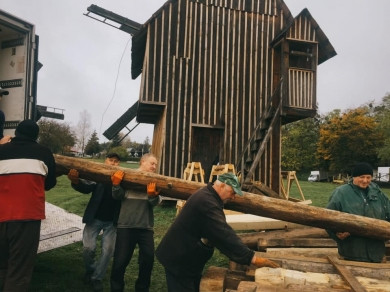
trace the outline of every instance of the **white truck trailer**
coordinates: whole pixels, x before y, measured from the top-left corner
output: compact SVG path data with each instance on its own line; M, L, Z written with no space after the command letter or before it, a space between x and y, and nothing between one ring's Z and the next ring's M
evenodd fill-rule
M8 91L9 94L3 96L0 102L0 108L5 114L4 134L10 135L14 135L14 130L19 122L25 119L36 119L37 83L37 73L41 65L38 61L38 48L39 38L35 34L35 30L33 25L0 9L0 87Z
M387 167L378 167L377 175L376 177L376 181L384 182L388 182L390 181L389 176L390 168L389 166Z
M36 121L42 116L57 119L64 119L63 110L50 107L37 105L37 88L38 70L43 66L38 60L39 37L35 33L35 26L23 20L0 9L0 87L8 92L8 95L3 95L0 101L0 110L2 110L5 116L4 135L13 135L15 129L19 122L25 119L32 119Z

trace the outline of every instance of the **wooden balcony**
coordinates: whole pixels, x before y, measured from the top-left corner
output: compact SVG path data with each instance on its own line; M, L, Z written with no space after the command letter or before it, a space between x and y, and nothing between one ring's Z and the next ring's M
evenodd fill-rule
M309 70L298 68L290 68L288 71L288 81L286 85L287 87L285 91L283 91L287 93L283 96L283 105L282 114L284 122L286 123L302 119L309 117L314 117L316 113L317 106L316 105L316 74L313 70Z

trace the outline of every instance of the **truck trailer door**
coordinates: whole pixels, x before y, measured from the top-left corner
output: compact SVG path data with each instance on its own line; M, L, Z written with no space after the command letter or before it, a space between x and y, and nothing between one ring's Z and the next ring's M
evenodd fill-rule
M4 134L13 135L16 127L19 122L25 119L35 119L36 111L36 104L37 72L40 65L38 61L38 36L35 35L35 26L0 9L0 86L9 91L9 95L3 96L0 102L0 109L5 113L5 119Z

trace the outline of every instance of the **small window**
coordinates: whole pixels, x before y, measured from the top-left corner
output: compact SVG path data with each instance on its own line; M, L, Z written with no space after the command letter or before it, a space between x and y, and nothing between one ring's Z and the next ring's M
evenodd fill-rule
M290 67L313 70L311 69L315 68L313 62L314 56L313 52L314 48L314 45L312 44L301 42L290 42L289 45L289 67Z

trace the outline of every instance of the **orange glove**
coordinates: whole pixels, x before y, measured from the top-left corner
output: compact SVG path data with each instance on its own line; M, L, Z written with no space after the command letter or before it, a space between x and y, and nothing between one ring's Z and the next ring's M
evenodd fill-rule
M70 169L70 170L67 176L68 176L68 178L71 182L72 184L76 184L76 186L79 182L79 174L77 170L75 169Z
M156 183L155 183L152 182L147 184L147 192L148 196L153 197L157 196L159 195L159 191L156 190Z
M276 268L281 267L278 264L272 261L265 258L257 257L254 258L256 259L252 263L259 268L264 267Z
M121 182L124 176L124 172L120 170L117 170L111 177L112 184L115 186L119 185Z

